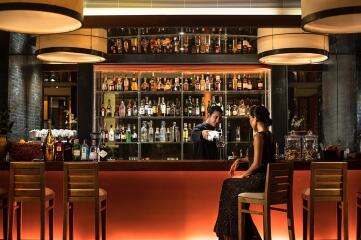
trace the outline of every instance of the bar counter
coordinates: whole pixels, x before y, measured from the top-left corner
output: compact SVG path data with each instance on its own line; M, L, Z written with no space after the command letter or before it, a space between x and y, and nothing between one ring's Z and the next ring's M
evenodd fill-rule
M228 170L233 161L181 161L177 160L159 161L148 160L144 161L129 160L125 161L114 161L100 162L100 169L99 178L100 186L108 192L107 235L107 240L114 240L124 239L137 240L216 240L217 238L213 232L219 204L219 197L223 181L230 176ZM46 162L46 185L55 191L54 234L54 239L62 239L62 215L63 183L62 162ZM302 205L301 194L303 190L309 186L310 179L309 162L295 162L294 185L293 191L295 227L296 239L302 239ZM349 209L348 213L350 240L355 240L356 218L356 193L361 191L361 160L349 160L348 183L348 197ZM335 223L336 209L335 204L328 203L320 205L316 204L315 217L315 239L336 239L336 227ZM74 226L74 239L93 239L94 221L92 204L78 204L75 211ZM23 239L39 239L39 219L38 204L32 203L24 204ZM271 212L272 239L288 239L286 217L283 213ZM0 187L8 189L9 179L9 163L0 163ZM261 234L262 234L262 216L252 216ZM262 210L258 207L252 206L253 209ZM240 168L245 168L246 164L242 164Z
M160 160L110 160L108 161L99 162L99 167L100 171L228 171L233 162L234 161L228 160ZM46 162L46 171L63 171L63 162L51 161L53 162ZM349 170L361 170L361 159L351 159L347 161ZM310 162L300 161L294 161L294 170L310 170ZM9 162L0 162L0 170L9 170ZM243 170L247 168L247 163L240 163L240 170Z

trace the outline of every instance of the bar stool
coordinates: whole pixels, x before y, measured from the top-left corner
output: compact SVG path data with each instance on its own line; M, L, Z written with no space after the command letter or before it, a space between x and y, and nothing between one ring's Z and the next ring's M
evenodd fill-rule
M245 240L245 213L263 215L264 240L271 240L271 228L270 209L287 213L287 218L289 239L294 240L295 238L293 212L293 199L292 195L293 181L293 165L290 163L273 163L267 165L267 171L265 187L265 192L257 193L246 192L238 195L238 224L239 240ZM257 211L251 211L246 208L246 204L258 204L263 205L263 212ZM271 206L280 204L286 204L287 209L286 209Z
M71 162L67 163L64 163L64 196L63 205L64 203L63 212L63 239L66 240L67 238L68 216L69 218L69 239L73 239L73 217L74 202L79 202L90 201L94 202L95 224L95 239L99 240L99 230L100 222L101 220L102 240L106 239L106 219L107 197L107 192L103 189L99 188L98 175L98 164L95 162L88 162L78 163Z
M7 237L7 230L8 206L8 194L6 190L1 188L0 189L0 209L2 209L3 219L3 238L6 239Z
M13 220L15 209L17 212L17 239L21 239L22 202L39 201L40 203L40 239L45 240L45 214L48 213L49 229L49 239L53 239L53 217L55 194L52 189L45 187L45 166L43 162L12 162L10 165L10 176L9 199L9 205L8 240L12 239Z
M358 192L357 195L357 229L356 234L357 234L356 238L357 240L361 240L361 192Z
M332 201L336 202L337 212L337 239L341 239L341 220L342 218L343 234L344 239L348 239L348 217L347 188L347 162L311 162L311 177L310 188L305 189L302 194L303 204L303 239L307 239L308 235L308 223L309 225L309 239L314 240L314 205L316 201Z

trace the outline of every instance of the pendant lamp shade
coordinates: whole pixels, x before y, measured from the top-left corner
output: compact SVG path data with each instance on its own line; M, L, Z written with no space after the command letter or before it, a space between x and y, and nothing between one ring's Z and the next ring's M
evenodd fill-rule
M105 61L107 49L107 31L104 29L83 28L76 31L61 34L41 35L37 36L36 45L37 48L36 53L38 59L43 61L63 63L92 63Z
M259 61L262 63L272 65L297 65L317 63L327 60L329 48L328 36L317 34L306 33L300 28L259 28L258 31L257 45Z
M336 34L341 33L354 33L361 32L361 0L301 0L302 19L301 24L303 29L307 31L321 33L332 33Z
M33 34L42 34L57 33L73 31L80 28L82 26L83 16L83 0L0 0L0 30Z

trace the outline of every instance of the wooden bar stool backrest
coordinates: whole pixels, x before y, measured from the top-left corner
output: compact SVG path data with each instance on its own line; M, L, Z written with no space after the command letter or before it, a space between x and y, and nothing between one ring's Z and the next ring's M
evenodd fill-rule
M325 163L327 162L311 162L311 173L310 196L310 201L333 201L342 202L347 200L347 163L345 162Z
M280 204L286 203L292 199L293 179L293 163L271 163L273 164L268 164L267 169L267 175L265 187L265 202L267 205Z
M14 201L19 202L29 201L41 199L45 199L45 187L44 178L45 166L43 162L12 162L10 165L10 179L9 198Z
M73 163L64 163L64 197L65 201L73 202L80 201L87 201L92 200L99 201L99 193L98 170L98 164L95 162L77 163L71 162Z

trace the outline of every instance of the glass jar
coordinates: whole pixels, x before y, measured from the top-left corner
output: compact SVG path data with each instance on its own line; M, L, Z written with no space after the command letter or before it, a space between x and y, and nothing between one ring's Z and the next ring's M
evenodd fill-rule
M318 136L313 134L312 131L308 131L307 135L304 135L302 139L302 159L306 161L312 161L317 159L318 151Z
M285 160L293 161L296 160L301 160L301 141L302 137L298 135L296 135L294 131L293 132L292 130L290 134L285 136L285 152L284 150Z

